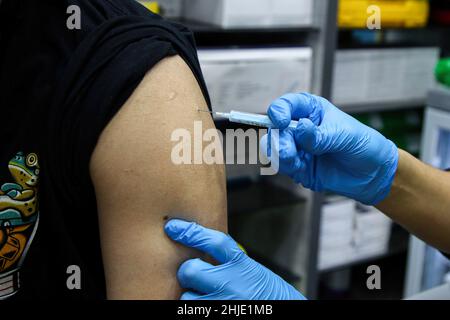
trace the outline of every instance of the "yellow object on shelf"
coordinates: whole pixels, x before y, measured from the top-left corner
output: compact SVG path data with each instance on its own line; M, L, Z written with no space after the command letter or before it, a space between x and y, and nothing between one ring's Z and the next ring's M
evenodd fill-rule
M374 5L380 9L381 19L381 28L392 27L411 28L422 27L426 25L428 20L430 8L428 0L339 0L338 26L342 28L367 28L367 22L373 13L369 8Z
M158 2L156 1L139 1L141 4L154 13L159 14L160 14L160 7Z

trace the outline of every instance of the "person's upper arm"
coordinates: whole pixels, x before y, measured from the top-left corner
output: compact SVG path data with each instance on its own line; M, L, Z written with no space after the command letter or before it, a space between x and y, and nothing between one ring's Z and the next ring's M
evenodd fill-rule
M176 277L177 270L181 262L197 254L170 241L162 230L167 218L177 217L195 221L212 228L226 231L226 197L225 174L223 165L176 165L170 160L174 142L170 142L174 129L186 129L193 135L194 121L202 121L203 130L215 128L210 114L198 112L198 108L208 109L205 100L193 73L178 55L163 60L149 71L139 86L102 133L91 159L90 169L97 199L102 249L108 298L117 299L177 299L181 292Z

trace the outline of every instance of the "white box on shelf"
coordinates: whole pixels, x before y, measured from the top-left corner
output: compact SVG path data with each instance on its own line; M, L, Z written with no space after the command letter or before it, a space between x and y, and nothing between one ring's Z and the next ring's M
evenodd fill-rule
M333 201L326 201L322 207L322 221L348 220L353 220L355 212L355 201L345 198L339 198Z
M345 233L352 233L354 225L353 224L353 220L347 220L341 219L343 220L335 220L331 222L326 221L322 221L320 231L322 236L330 236L337 235Z
M357 229L365 232L366 231L370 232L370 230L383 229L391 226L392 220L376 209L369 212L361 213L356 213L355 218L355 222Z
M333 267L347 262L354 256L353 240L353 236L355 209L355 202L349 199L340 197L338 198L328 198L322 207L319 246L319 268L322 269Z
M185 4L184 13L184 17L190 20L212 24L225 28L268 27L310 26L313 22L313 0L244 0L188 0Z
M199 51L199 57L202 69L211 98L214 111L227 112L233 110L265 114L271 102L286 92L296 92L309 91L311 86L312 48L298 47L296 48L271 48L249 49L216 49Z
M334 201L326 202L322 208L322 218L320 230L319 255L319 260L318 264L320 270L331 268L376 256L384 254L388 251L392 224L391 220L374 207L362 206L354 201L345 198Z
M355 255L355 259L361 259L372 256L384 254L388 251L392 225L392 220L387 217L378 210L372 207L369 211L364 213L358 212L355 219L355 232L354 237Z
M353 236L352 232L347 232L345 233L329 235L321 235L319 242L320 250L324 250L331 249L338 247L346 246L351 245L351 244L353 240Z
M340 248L334 248L330 250L324 250L320 251L318 258L318 265L321 270L338 266L352 261L354 254L354 249L350 246L344 246Z
M313 12L314 14L313 0L271 0L271 9L273 13L271 20L271 26L309 26L313 24Z
M184 0L158 0L158 2L161 8L162 12L163 15L168 18L177 18L182 17Z
M321 217L320 234L321 241L320 245L328 246L334 242L337 243L341 243L344 239L351 241L354 227L355 203L352 199L341 198L334 201L326 201L322 207Z
M383 238L385 239L380 239L371 243L366 243L365 245L359 246L355 246L353 260L355 261L368 258L382 255L387 253L389 248L388 246L389 244L389 239L387 238Z
M341 50L337 52L336 56L333 86L332 101L339 106L348 106L361 104L391 102L399 102L425 100L428 90L435 84L434 75L434 69L439 57L440 49L432 47L426 48L410 48Z

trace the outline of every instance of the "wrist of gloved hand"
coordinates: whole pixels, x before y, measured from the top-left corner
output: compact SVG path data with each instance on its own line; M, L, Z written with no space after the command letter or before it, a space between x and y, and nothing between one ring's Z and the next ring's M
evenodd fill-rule
M386 139L383 155L385 155L374 175L372 180L369 180L364 192L359 195L356 195L355 199L364 204L375 206L387 198L389 194L397 172L399 157L398 147L390 140Z

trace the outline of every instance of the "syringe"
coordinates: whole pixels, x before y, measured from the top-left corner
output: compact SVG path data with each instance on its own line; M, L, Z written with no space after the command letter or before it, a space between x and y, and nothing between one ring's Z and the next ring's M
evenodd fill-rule
M274 125L268 116L262 115L243 112L233 111L228 112L230 113L216 112L210 112L220 118L228 119L230 122L243 124L260 127L269 128L274 128ZM293 129L297 128L298 121L292 120L288 127ZM198 111L203 111L202 109Z

